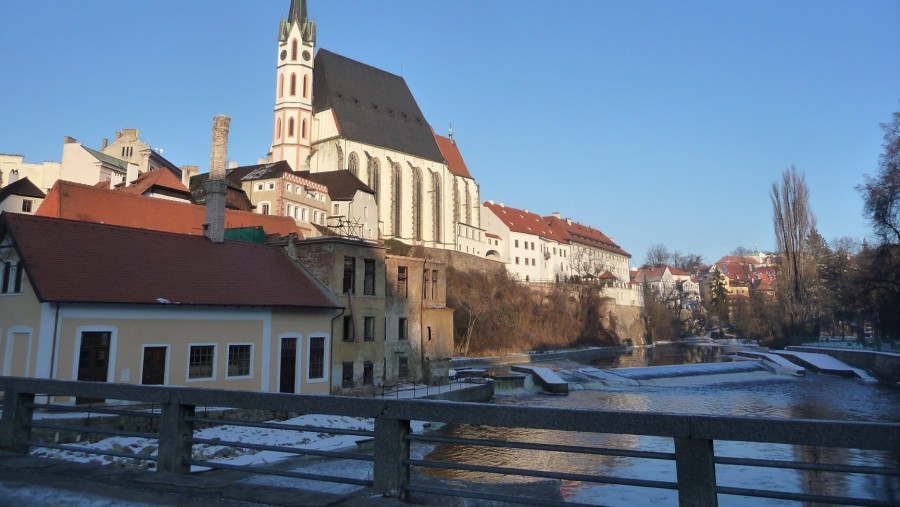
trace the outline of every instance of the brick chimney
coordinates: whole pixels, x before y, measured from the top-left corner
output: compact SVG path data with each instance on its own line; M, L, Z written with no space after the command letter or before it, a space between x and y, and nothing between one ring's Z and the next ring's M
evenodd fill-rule
M206 222L204 226L204 235L213 242L220 243L224 241L225 216L227 188L225 173L227 155L227 142L230 120L229 116L221 115L216 115L213 125L209 178L204 184L206 196Z

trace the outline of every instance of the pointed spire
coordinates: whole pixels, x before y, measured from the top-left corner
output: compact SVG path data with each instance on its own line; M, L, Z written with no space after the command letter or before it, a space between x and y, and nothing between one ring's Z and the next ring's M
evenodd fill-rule
M298 23L302 26L308 21L307 12L307 4L306 0L291 0L290 9L288 19L288 24Z

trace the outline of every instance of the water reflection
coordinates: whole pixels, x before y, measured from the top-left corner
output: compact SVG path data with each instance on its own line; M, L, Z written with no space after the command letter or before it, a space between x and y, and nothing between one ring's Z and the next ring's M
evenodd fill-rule
M850 379L813 374L802 378L782 376L707 385L658 385L575 391L564 397L544 395L496 395L495 403L508 405L765 417L900 422L900 391L882 386L867 385ZM667 461L466 446L438 445L428 454L428 459L513 468L527 468L574 473L675 481L674 462ZM819 472L805 472L755 467L716 465L719 482L723 486L869 498L900 504L900 477ZM672 439L623 435L598 435L539 430L494 428L479 426L449 426L442 429L445 434L465 438L498 438L506 440L673 452ZM716 453L723 456L898 467L900 456L868 451L735 442L715 442ZM677 493L642 488L562 481L558 486L561 497L574 502L620 505L677 505ZM656 366L719 361L732 350L709 346L697 347L668 345L647 349L635 349L622 356L593 361L589 365L600 368ZM464 480L494 484L527 483L535 480L475 472L436 470L426 472L447 480ZM728 506L781 505L800 505L792 502L723 496L719 504ZM572 363L552 363L545 365L556 369L573 367Z

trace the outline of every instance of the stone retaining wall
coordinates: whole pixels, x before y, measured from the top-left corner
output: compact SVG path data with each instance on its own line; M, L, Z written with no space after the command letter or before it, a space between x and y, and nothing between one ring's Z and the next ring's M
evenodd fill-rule
M863 350L841 349L832 349L820 347L788 346L787 350L803 352L826 354L851 366L866 370L883 382L894 385L900 384L900 354Z

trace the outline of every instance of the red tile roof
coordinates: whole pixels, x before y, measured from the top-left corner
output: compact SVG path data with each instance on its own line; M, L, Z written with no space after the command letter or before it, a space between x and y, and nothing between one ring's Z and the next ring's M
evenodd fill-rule
M0 217L0 237L9 234L17 251L24 261L26 274L39 300L44 302L150 304L155 305L195 305L342 308L336 296L294 263L280 247L232 241L217 244L199 237L54 218L4 213ZM65 254L60 254L60 248L65 248Z
M487 237L495 239L501 239L500 236L492 233L487 232L485 235Z
M472 177L468 170L456 143L452 139L441 136L433 132L435 140L444 159L447 162L449 170L454 174L458 176L471 179Z
M600 231L591 227L553 216L549 216L542 219L546 222L561 236L565 238L568 242L574 242L601 249L631 258L631 255L625 251L612 240Z
M202 226L205 221L205 207L192 204L131 194L126 192L100 189L86 185L60 180L55 184L35 214L39 216L62 218L183 234L202 235ZM292 218L233 210L226 210L226 228L262 227L266 234L276 234L284 236L294 233L300 238L304 236Z
M488 201L482 205L496 215L512 232L536 235L545 238L557 241L562 241L565 239L551 228L541 216L527 211L505 206Z
M183 195L188 199L190 198L190 190L169 170L163 167L142 174L128 186L118 190L128 193L141 195L155 187L165 188Z

